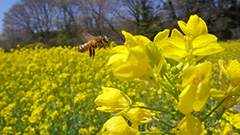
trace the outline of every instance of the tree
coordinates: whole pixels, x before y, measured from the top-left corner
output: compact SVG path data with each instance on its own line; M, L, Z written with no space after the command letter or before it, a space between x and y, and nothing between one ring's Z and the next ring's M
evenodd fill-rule
M16 4L10 9L8 13L5 14L4 21L4 31L7 35L8 36L13 36L17 34L27 33L31 37L30 41L45 42L49 40L50 36L50 32L55 30L54 23L57 19L58 13L54 4L51 0L22 0L20 4Z
M148 0L125 0L123 1L125 5L125 6L128 11L128 15L129 13L131 15L130 19L132 20L135 25L135 34L141 34L145 35L151 39L152 39L154 35L162 29L161 25L158 22L160 18L160 2L156 1Z
M120 1L116 0L21 0L21 1L12 6L10 10L4 15L4 26L2 39L9 48L15 46L19 43L24 44L35 42L42 42L50 46L57 45L77 45L84 42L81 38L81 33L88 32L95 36L104 34L114 41L118 44L122 44L124 42L124 38L121 33L121 29L135 34L141 34L146 36L151 39L155 36L154 35L165 28L172 29L178 27L176 22L181 19L185 21L193 14L197 14L204 19L208 26L209 32L217 35L219 39L224 39L239 38L240 34L240 2L233 0L162 0L124 0Z
M80 0L59 0L55 1L56 5L58 8L59 15L56 23L57 25L57 29L59 30L63 30L70 34L70 35L74 35L76 32L78 28L77 26L77 22L76 20L77 18L80 14L79 10Z

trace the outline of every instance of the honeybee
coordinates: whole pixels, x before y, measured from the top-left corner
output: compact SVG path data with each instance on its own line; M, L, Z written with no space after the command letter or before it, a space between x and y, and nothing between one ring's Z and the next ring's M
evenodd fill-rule
M109 47L109 41L108 37L104 35L100 36L98 36L94 37L89 34L85 34L83 35L85 39L89 39L89 41L81 45L78 49L78 51L83 53L84 52L85 52L89 50L89 54L90 58L92 55L94 58L95 54L95 49L97 48L101 49L102 48L106 49L104 48Z

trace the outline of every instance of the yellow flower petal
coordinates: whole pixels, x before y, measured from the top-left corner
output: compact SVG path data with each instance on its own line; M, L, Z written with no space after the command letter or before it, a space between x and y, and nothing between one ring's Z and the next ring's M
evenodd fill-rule
M239 64L238 60L234 60L232 61L231 61L229 65L227 67L227 73L229 78L228 78L230 81L232 86L235 87L239 85L240 85L240 62Z
M176 36L172 37L170 37L167 41L170 45L175 47L178 48L179 48L185 51L186 42L185 42L183 38Z
M108 62L107 65L115 64L116 65L121 65L125 60L126 62L127 56L126 54L116 54L114 55L113 55L110 57Z
M119 45L117 46L113 48L112 48L111 52L123 54L128 54L129 51L127 47L123 45Z
M226 94L226 91L222 91L215 89L210 89L210 96L213 97L219 98L220 97L221 98L225 96L226 96L227 92Z
M185 87L189 84L191 84L193 80L194 80L197 74L198 77L200 74L197 69L198 68L193 67L195 66L191 66L189 67L188 68L184 70L182 78L182 86ZM197 82L196 81L198 80L195 80L195 82L195 83L199 83Z
M216 36L215 36L211 34L205 34L203 35L202 35L194 39L192 43L193 45L193 55L201 56L206 55L210 55L221 52L222 51L224 51L224 48L220 46L217 42L217 40Z
M176 37L183 38L183 34L178 30L175 28L172 30L171 37Z
M164 31L160 31L154 38L154 44L159 48L160 48L165 44L163 42L168 38L170 31L169 29L165 29Z
M133 127L136 127L142 123L148 123L152 121L152 116L156 115L149 110L141 108L133 108L129 110L124 116L132 123ZM137 102L134 104L140 106L146 106L144 107L148 106L144 103L142 102Z
M207 26L205 22L202 18L198 17L195 13L195 15L191 15L187 23L186 23L182 21L178 21L178 24L181 29L186 35L187 36L192 37L193 39L200 35L205 34L207 34L208 33Z
M170 58L177 60L178 60L185 57L190 53L186 52L185 48L185 44L186 44L183 39L177 36L175 36L173 37L168 38L166 42L167 42L167 45L163 46L165 47L160 48L162 51L165 57Z
M138 79L147 80L147 81L152 79L154 75L152 70L149 64L148 59L144 46L135 46L130 49L128 54L127 56L118 54L116 54L111 57L110 58L108 64L112 64L112 68L113 70L114 76L121 80L133 80Z
M157 36L154 37L154 41L155 43L160 41L164 39L167 39L168 35L169 37L170 30L168 29L163 30L165 31L161 31L155 35Z
M209 80L204 80L199 84L198 88L199 87L197 90L195 100L193 104L193 110L196 111L201 111L203 107L204 107L207 100L209 96L210 85L209 84Z
M187 56L188 54L186 51L180 48L174 46L170 46L170 45L165 47L161 49L165 50L163 51L163 55L167 58L170 58L175 60L179 60Z
M118 89L106 87L102 87L103 91L103 94L99 95L95 100L94 102L97 106L98 105L102 107L98 108L99 110L109 112L114 112L123 110L127 110L132 103L132 102L129 97L119 90Z
M144 46L150 42L152 42L146 37L141 35L138 35L134 36L138 42L138 45L143 46Z
M125 31L122 31L122 33L124 36L126 40L124 44L125 45L128 47L130 47L130 48L138 45L138 41L137 40L132 34Z
M131 127L130 127L122 116L115 116L111 118L103 125L103 128L101 130L102 134L105 135L110 135L108 134L117 135L140 135L139 131L138 130Z
M215 35L209 34L204 34L199 36L193 40L193 48L197 49L205 47L210 43L212 42L216 42L217 41L217 37Z
M137 66L139 62L140 64L142 60L146 60L147 59L147 55L144 49L144 47L139 46L135 46L137 47L134 47L130 49L127 61L131 61L132 64L136 66ZM149 62L145 61L141 63L145 63L143 64L148 65L147 63Z
M186 86L179 96L179 109L182 113L187 114L191 113L193 110L193 104L195 100L197 86L195 85L190 85Z
M179 123L178 127L181 135L200 135L203 131L203 130L200 120L195 117L191 115L186 115Z
M121 80L134 80L136 78L142 78L142 77L145 73L140 67L134 66L129 62L125 63L123 65L119 65L119 67L115 67L117 68L113 70L114 76Z
M211 75L211 63L209 62L206 62L199 64L196 66L191 66L186 69L183 71L182 82L183 90L179 96L179 108L182 113L187 114L191 113L193 110L196 111L201 111L204 106L206 102L209 95L210 86L209 82Z

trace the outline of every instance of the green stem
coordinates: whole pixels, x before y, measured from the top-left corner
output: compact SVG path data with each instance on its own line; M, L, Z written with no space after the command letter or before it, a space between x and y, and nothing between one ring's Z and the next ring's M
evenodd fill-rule
M164 77L166 77L166 78L171 85L176 88L176 86L170 79L166 73L164 73Z
M212 129L210 130L211 134L219 122L219 120L222 116L224 113L226 109L226 108L223 107L223 108L220 114L214 124L212 128L211 126Z
M174 93L172 88L163 82L161 81L158 82L166 89L166 93L167 92L173 96L177 101L179 101L178 96L177 97L176 93Z
M209 116L210 118L210 116L218 107L222 105L222 104L229 96L228 94L222 101L217 104L217 107L216 105L212 111L211 109L211 113L210 111L207 116L204 117L201 121L201 122L205 121Z
M164 63L164 61L165 57L162 56L159 62L159 65L158 63L156 70L155 68L155 72L158 76L160 72Z
M157 108L148 107L135 105L131 105L131 107L136 108L141 108L150 110L154 111L158 111L166 113L176 113L174 112L168 111Z
M172 82L166 73L164 75L168 81L174 88L175 93L178 97L179 94L177 90L177 86Z
M175 128L175 127L157 118L153 116L153 119L171 128Z

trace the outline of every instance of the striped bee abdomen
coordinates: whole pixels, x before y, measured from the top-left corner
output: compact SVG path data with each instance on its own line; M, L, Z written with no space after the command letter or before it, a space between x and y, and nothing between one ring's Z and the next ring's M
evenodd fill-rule
M89 50L90 44L89 42L82 44L78 49L79 52L84 52Z

